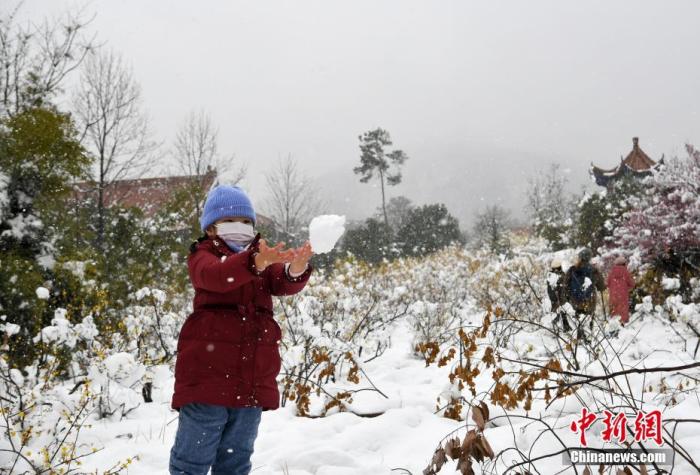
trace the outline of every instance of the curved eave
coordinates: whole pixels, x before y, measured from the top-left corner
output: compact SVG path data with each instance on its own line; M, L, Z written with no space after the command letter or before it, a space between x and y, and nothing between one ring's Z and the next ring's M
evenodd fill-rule
M615 181L624 176L628 176L633 175L633 176L642 177L650 174L652 170L646 170L638 171L630 167L626 164L623 163L614 169L606 170L600 168L593 165L591 167L590 172L593 177L596 184L600 186L607 187L611 181ZM663 162L656 163L655 168Z

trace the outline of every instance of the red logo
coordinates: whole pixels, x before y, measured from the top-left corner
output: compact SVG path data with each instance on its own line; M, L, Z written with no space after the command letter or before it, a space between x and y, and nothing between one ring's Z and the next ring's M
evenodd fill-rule
M619 443L624 443L627 439L627 424L628 420L626 414L622 412L615 414L605 409L600 417L586 408L582 408L580 418L572 421L569 427L572 432L580 434L580 442L583 447L587 447L586 431L600 418L605 426L601 434L603 441L608 442L615 440ZM661 413L658 409L646 413L638 411L634 420L634 440L638 442L654 441L658 446L662 446L663 442L662 435L662 424Z

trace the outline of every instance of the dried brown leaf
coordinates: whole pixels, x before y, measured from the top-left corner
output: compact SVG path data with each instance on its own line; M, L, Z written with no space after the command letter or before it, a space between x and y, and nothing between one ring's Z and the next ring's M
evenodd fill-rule
M476 431L472 429L468 431L462 443L462 453L470 454L472 446L477 437Z
M472 449L471 454L472 458L478 462L483 462L484 458L485 458L485 454L484 450L479 441L480 440L477 440L472 444L471 449Z
M485 416L483 412L481 407L475 405L471 407L472 411L472 419L480 430L483 431L485 426Z
M460 442L458 438L451 438L447 443L445 447L445 454L453 460L457 460L460 456L462 451L461 449Z
M489 411L487 404L483 401L481 401L480 406L482 410L482 413L486 422L487 422L490 420L490 416Z
M444 464L447 460L444 449L440 446L435 452L433 456L432 463L436 472L439 472Z
M460 458L456 468L459 470L462 475L474 475L474 472L472 468L471 461L467 458Z
M483 435L480 437L480 441L486 455L492 460L494 459L495 455L495 454L492 448L485 437Z

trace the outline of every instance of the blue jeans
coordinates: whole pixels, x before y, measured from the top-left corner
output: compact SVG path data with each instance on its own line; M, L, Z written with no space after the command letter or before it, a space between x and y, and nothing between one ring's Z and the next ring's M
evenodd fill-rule
M170 474L189 475L206 475L211 467L211 474L248 475L252 467L250 459L253 453L262 411L262 407L231 408L209 404L191 403L180 408L175 442L171 450L169 468Z

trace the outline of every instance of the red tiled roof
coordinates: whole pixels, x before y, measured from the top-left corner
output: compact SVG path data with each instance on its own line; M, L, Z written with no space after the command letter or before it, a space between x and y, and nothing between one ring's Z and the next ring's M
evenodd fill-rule
M207 191L216 181L216 170L211 170L202 176L174 176L119 180L113 182L107 185L104 190L104 204L108 208L117 204L127 207L136 207L142 209L146 217L152 217L166 204L176 189L192 184L202 179L202 188ZM73 186L73 195L76 200L83 200L90 196L96 196L97 191L94 182L76 182Z
M165 206L175 190L185 186L195 184L198 180L202 180L202 188L206 193L216 182L217 175L216 170L211 170L201 177L193 175L158 177L135 179L117 180L106 186L104 192L104 203L107 208L118 204L125 207L136 207L141 209L146 217L153 217L161 208ZM73 186L73 196L76 201L84 200L91 196L96 197L95 182L75 182ZM274 225L273 220L256 212L257 223L265 225Z
M649 157L639 146L638 137L633 137L633 149L622 162L635 171L645 171L650 169L657 163Z

